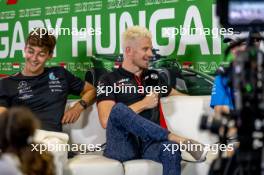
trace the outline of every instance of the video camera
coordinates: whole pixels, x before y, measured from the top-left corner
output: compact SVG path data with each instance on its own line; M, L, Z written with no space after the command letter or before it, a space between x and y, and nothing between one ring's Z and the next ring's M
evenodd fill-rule
M217 0L217 14L220 18L220 22L223 26L225 28L232 28L236 31L249 31L249 29L255 29L259 31L263 31L264 29L264 1L262 0Z
M214 162L211 168L210 174L235 174L238 172L242 174L255 175L264 174L264 104L264 53L259 48L256 42L264 40L259 33L264 30L264 0L217 0L217 14L220 18L220 22L224 28L233 28L234 31L238 32L245 31L249 32L249 36L246 38L241 38L230 45L225 52L225 57L233 48L240 47L243 43L244 47L236 55L234 60L230 63L229 67L224 68L220 71L219 75L226 78L228 81L227 86L233 94L233 103L235 107L229 114L225 114L220 117L213 117L203 116L200 127L202 129L209 130L210 132L218 134L221 142L226 143L228 139L227 134L230 127L235 127L237 130L237 138L240 144L233 157L226 159L221 158L221 153L219 154L219 158Z

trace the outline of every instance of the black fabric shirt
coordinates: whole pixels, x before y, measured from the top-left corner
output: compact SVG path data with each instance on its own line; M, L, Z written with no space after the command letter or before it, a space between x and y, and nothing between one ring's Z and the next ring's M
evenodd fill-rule
M172 88L166 84L164 80L160 77L157 71L151 70L145 70L140 77L135 76L134 74L128 71L121 67L116 70L110 73L103 75L100 79L98 83L97 90L97 102L105 100L112 100L117 103L119 102L123 103L128 106L141 100L147 95L149 91L145 90L142 91L142 87L144 90L148 86L164 87L160 92L160 97L164 97L170 94ZM158 124L160 124L159 113L159 108L157 107L152 109L146 110L140 113L141 116ZM109 87L114 88L116 86L125 89L130 89L128 87L133 87L137 91L130 90L132 91L127 90L126 92L117 92L119 91L109 93L105 90ZM149 81L148 77L154 73L155 80Z
M79 95L82 91L84 87L84 82L80 79L76 77L64 68L60 67L50 67L45 69L43 73L37 76L24 76L20 73L11 76L0 80L0 106L8 107L15 106L25 106L30 108L37 116L41 120L42 129L52 131L62 131L62 127L61 120L63 116L67 99L68 94Z

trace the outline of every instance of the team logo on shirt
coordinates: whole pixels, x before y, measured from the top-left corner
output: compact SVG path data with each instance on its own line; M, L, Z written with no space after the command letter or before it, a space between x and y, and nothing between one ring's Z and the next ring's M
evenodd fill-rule
M19 81L18 88L19 89L21 89L27 87L27 82L25 81L21 81L20 83Z
M119 79L118 83L128 82L129 80L129 78L124 78L120 80Z
M52 93L53 92L62 92L62 86L60 80L59 82L59 78L54 75L54 72L50 72L52 73L49 73L49 77L50 81L47 83L49 83L49 87Z
M20 81L18 85L18 98L22 100L24 100L29 99L33 97L33 95L32 91L31 86L30 87L26 81Z
M54 74L52 71L50 74L49 72L49 79L52 80L58 80L58 79Z
M154 73L153 72L150 76L151 79L153 79L157 80L158 78L158 74Z
M132 86L132 83L131 83L129 78L123 78L121 79L115 83L117 86L124 86L124 85L128 86Z

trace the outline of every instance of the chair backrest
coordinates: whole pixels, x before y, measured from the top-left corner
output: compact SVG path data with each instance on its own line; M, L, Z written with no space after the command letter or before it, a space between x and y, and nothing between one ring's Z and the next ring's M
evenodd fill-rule
M97 110L96 103L95 103L91 106L90 106L83 112L82 113L80 117L76 122L72 124L64 125L63 128L64 132L68 133L70 137L70 141L71 143L82 144L92 144L96 145L97 144L101 144L105 143L106 139L105 133L105 129L102 128L100 124ZM70 107L74 105L76 102L76 100L69 100L66 106L66 110Z
M171 96L173 97L163 98L162 97L161 102L165 119L169 130L177 134L190 138L195 139L201 142L206 143L212 143L217 141L216 137L211 135L208 131L201 131L199 128L202 114L207 113L212 114L213 112L209 105L210 100L210 96Z

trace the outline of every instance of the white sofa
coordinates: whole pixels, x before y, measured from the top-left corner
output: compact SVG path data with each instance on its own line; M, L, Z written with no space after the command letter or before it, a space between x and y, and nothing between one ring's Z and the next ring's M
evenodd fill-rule
M140 175L162 175L162 164L149 160L135 160L122 163L118 161L104 157L101 152L96 152L85 155L78 155L71 159L69 159L65 167L64 175ZM208 105L209 97L204 98L187 96L185 97L171 97L166 99L162 99L162 104L168 126L170 130L194 138L200 137L195 133L199 130L195 128L203 111L203 107L206 102ZM84 144L94 144L105 143L105 130L100 125L97 112L96 104L94 104L85 111L84 111L79 119L76 123L64 126L64 131L69 134L70 143ZM69 101L67 107L72 106L75 101ZM189 105L194 106L190 111ZM184 110L189 113L185 115ZM183 106L188 105L189 107L185 108ZM186 123L186 119L190 121ZM193 123L193 121L197 122Z
M63 145L67 145L69 138L69 136L68 135L64 133L54 132L42 130L37 130L34 135L33 140L36 144L41 144L39 147L40 154L42 154L42 151L49 151L51 152L53 156L54 162L56 169L56 175L63 175L63 173L64 165L67 163L68 159L68 153L67 149L61 149L58 147L56 146Z

